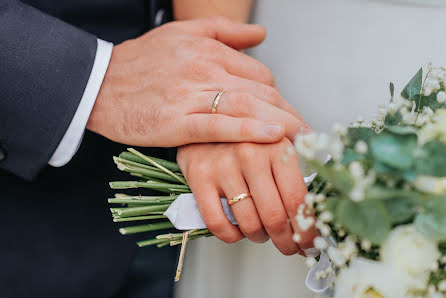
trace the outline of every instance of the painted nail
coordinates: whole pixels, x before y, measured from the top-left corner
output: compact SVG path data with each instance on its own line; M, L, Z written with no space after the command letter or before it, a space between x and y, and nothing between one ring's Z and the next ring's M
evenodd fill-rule
M307 257L315 257L319 255L320 253L320 251L318 249L314 248L310 248L308 249L304 249L304 252Z

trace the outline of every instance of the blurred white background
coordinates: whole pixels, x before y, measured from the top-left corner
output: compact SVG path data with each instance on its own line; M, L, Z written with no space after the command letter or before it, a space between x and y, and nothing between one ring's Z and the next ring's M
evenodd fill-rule
M432 62L438 66L446 66L446 0L282 0L278 1L258 0L253 15L253 21L266 27L268 35L265 43L248 52L272 69L279 89L283 95L301 114L316 131L329 131L334 122L349 123L357 119L359 115L369 118L376 116L377 105L385 103L389 100L389 82L394 81L398 93L420 67ZM304 282L307 269L299 256L286 257L277 252L271 242L261 245L257 245L244 241L235 245L227 245L212 238L189 243L183 276L177 288L177 298L227 298L314 297L305 289Z

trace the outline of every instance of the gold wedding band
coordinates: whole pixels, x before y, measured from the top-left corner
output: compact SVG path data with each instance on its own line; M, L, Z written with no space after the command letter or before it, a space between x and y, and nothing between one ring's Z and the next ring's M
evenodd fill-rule
M224 93L224 91L219 91L221 92L218 92L213 102L211 111L213 115L214 114L217 112L217 107L219 102L221 98Z
M230 205L230 206L246 198L252 197L251 196L249 192L245 193L243 193L239 195L232 198L233 199L228 200L228 205Z

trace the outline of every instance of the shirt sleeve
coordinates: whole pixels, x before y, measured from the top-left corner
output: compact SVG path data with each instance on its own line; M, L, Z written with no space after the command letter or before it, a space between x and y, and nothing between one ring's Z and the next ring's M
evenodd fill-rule
M113 48L113 44L97 38L97 48L94 63L84 92L79 105L67 130L58 146L49 161L49 165L56 167L61 167L65 165L73 158L81 144L88 120L106 73L110 60Z

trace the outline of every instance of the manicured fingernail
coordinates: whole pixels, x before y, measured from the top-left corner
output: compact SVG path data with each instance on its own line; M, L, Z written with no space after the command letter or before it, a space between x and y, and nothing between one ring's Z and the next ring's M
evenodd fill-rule
M314 248L310 248L308 249L304 249L304 252L307 257L315 257L319 255L320 253L320 251L318 249Z
M299 134L306 134L311 133L314 131L308 126L302 126L299 131Z
M264 133L270 136L274 137L281 134L283 132L283 128L280 124L272 123L264 126Z

